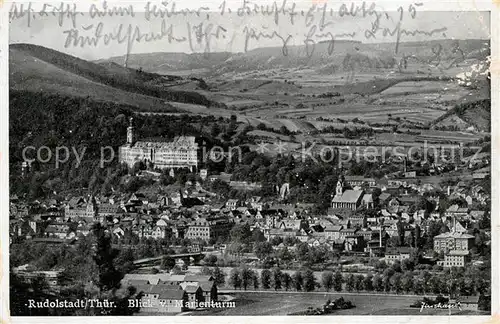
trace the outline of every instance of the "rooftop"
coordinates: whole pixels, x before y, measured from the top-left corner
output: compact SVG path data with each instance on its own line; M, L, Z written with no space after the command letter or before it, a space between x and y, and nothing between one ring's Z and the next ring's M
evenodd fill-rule
M335 196L332 201L332 202L349 203L357 203L364 192L361 190L345 190L341 196Z
M169 149L197 149L197 144L194 136L179 136L174 138L174 140L170 142L158 141L138 141L132 146L135 148L146 148Z

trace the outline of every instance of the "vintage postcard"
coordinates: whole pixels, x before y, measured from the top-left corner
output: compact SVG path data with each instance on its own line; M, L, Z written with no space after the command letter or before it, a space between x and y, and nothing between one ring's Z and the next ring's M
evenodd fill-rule
M207 1L119 2L3 2L1 31L3 36L1 49L3 128L1 154L5 215L2 219L2 319L14 322L78 321L94 315L96 320L135 322L155 322L168 315L171 322L192 322L197 315L218 323L228 316L245 316L245 321L258 322L253 316L270 316L269 321L316 322L334 320L345 322L485 322L498 320L498 173L498 134L498 53L498 4L484 2L292 1L211 0Z

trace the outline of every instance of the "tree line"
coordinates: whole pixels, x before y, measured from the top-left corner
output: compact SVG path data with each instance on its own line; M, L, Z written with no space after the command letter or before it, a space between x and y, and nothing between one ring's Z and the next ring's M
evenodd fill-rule
M244 290L251 289L256 290L297 291L310 292L316 290L342 292L370 292L404 294L450 294L456 296L469 296L479 294L486 295L490 293L488 272L485 267L480 269L473 267L467 269L451 268L440 272L411 270L403 271L399 265L386 268L382 273L346 273L338 269L334 271L328 270L321 272L320 276L316 274L309 268L300 269L293 272L284 271L277 267L258 271L244 265L231 269L227 276L217 267L212 270L206 266L202 270L203 274L218 274L217 283L238 290Z

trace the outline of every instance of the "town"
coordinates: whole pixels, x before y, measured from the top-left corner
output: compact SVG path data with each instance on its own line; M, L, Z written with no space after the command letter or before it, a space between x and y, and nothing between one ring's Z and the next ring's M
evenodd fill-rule
M13 4L10 23L9 70L9 234L10 311L12 316L153 316L420 315L491 315L492 273L492 174L491 61L490 11L433 11L421 4L401 5L398 10L388 11L377 4L317 3L300 8L291 1L276 5L258 4L250 15L246 12L253 4L247 1L239 11L228 3L201 10L167 10L148 5L146 22L142 13L74 27L62 26L56 15L37 15L37 22L27 27L23 8ZM112 36L126 31L137 38L88 43L93 32Z
M131 309L142 313L173 313L222 310L225 302L237 309L238 299L233 293L241 291L298 291L372 292L382 294L445 295L454 300L460 300L463 309L482 310L489 295L489 272L491 235L488 185L490 156L484 153L471 154L462 161L449 160L445 165L452 173L465 172L474 175L467 180L445 178L438 184L408 169L421 162L384 162L401 169L379 178L351 174L349 167L358 167L356 160L340 168L332 167L332 163L313 166L311 159L303 161L290 155L269 157L248 151L250 165L260 158L263 165L278 164L291 173L302 169L304 180L323 182L320 189L328 201L325 209L297 197L290 199L296 187L288 182L270 188L249 175L247 179L228 173L199 168L197 146L194 137L167 142L139 142L131 120L127 130L126 143L121 147L117 167L125 170L123 178L150 179L152 184L128 188L128 192L112 191L108 194L69 195L64 199L29 200L13 195L10 202L11 263L15 276L30 283L36 282L47 294L64 291L70 275L64 265L71 261L72 251L87 247L97 225L109 237L110 249L119 251L114 262L123 274L119 286L134 288L128 302ZM166 184L170 191L150 190L159 182ZM241 165L233 170L239 172ZM317 173L314 177L308 171Z

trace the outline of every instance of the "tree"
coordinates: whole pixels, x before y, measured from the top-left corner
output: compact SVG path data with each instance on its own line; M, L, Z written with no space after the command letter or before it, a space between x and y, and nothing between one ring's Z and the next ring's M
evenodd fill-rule
M353 274L349 274L346 279L346 289L349 293L350 292L354 291L355 287L355 279Z
M259 277L257 272L254 272L253 279L252 277L253 283L253 287L256 291L259 287Z
M403 259L401 263L401 269L403 272L408 271L412 271L414 268L414 264L413 260L409 259Z
M238 243L246 244L250 243L252 237L252 233L250 229L250 225L248 223L244 223L244 224L234 226L231 230L230 232L231 240Z
M287 264L293 261L294 257L287 247L282 247L284 248L281 248L277 251L276 256L278 259L279 260L285 264Z
M93 258L97 266L99 275L98 276L98 281L97 285L101 291L119 288L123 274L116 270L113 261L119 252L111 247L111 237L105 231L105 229L99 222L93 226L92 231L96 241L95 244L95 250Z
M330 291L330 290L334 285L334 276L333 272L329 271L326 271L322 273L322 277L321 278L322 286L327 290L325 291Z
M263 289L269 289L271 284L271 273L268 269L264 269L261 273L261 284Z
M379 274L375 274L373 277L373 287L375 291L380 292L384 290L383 280L381 276Z
M266 241L267 242L260 242L254 243L254 252L257 257L261 260L264 259L269 256L272 252L273 251L271 243Z
M355 276L355 288L358 292L364 289L363 284L364 279L363 275L359 274Z
M229 278L229 284L234 287L234 289L240 288L242 283L242 278L241 280L240 272L238 268L233 268L230 273Z
M221 131L219 125L217 123L213 123L211 128L210 133L212 137L217 137Z
M335 291L340 292L342 289L343 277L340 271L337 271L334 276L333 281L333 287Z
M297 291L301 291L302 290L303 282L303 277L301 272L297 270L293 275L292 278L294 287Z
M296 250L296 258L301 261L307 261L307 260L309 256L309 247L307 243L299 243Z
M257 229L254 229L252 233L252 240L255 242L262 242L266 241L266 238L264 234L261 230Z
M128 249L121 250L118 256L115 260L115 265L120 272L123 273L129 273L134 267L133 262L135 259L133 251L131 248L126 248Z
M280 268L276 267L272 269L271 277L272 285L275 290L281 289L282 285L282 278L283 274Z
M204 263L210 266L214 266L217 262L217 256L210 254L205 257L203 261L204 261Z
M240 273L242 286L243 286L244 290L246 290L248 286L252 283L254 275L254 271L250 269L249 269L245 266L244 265L241 269Z
M284 272L282 278L283 283L283 287L287 292L290 289L293 281L292 277L286 272Z
M225 276L226 276L225 272L220 269L219 267L215 267L212 271L212 275L214 279L214 281L217 286L221 286L225 284Z
M160 268L166 270L171 270L176 264L176 262L174 258L170 256L164 256L162 259Z
M177 275L182 273L182 270L180 266L179 265L175 265L172 269L171 272L172 274Z
M304 289L306 292L313 291L314 291L317 285L316 279L312 270L308 269L304 271Z
M400 293L402 289L401 280L402 276L401 273L396 272L390 279L390 284L392 288L392 290L396 292L398 294Z
M363 284L364 290L369 291L373 291L374 287L373 286L373 276L372 274L368 274L363 280Z
M412 289L414 284L413 283L414 279L410 272L405 272L401 279L401 290L407 293L411 292Z

